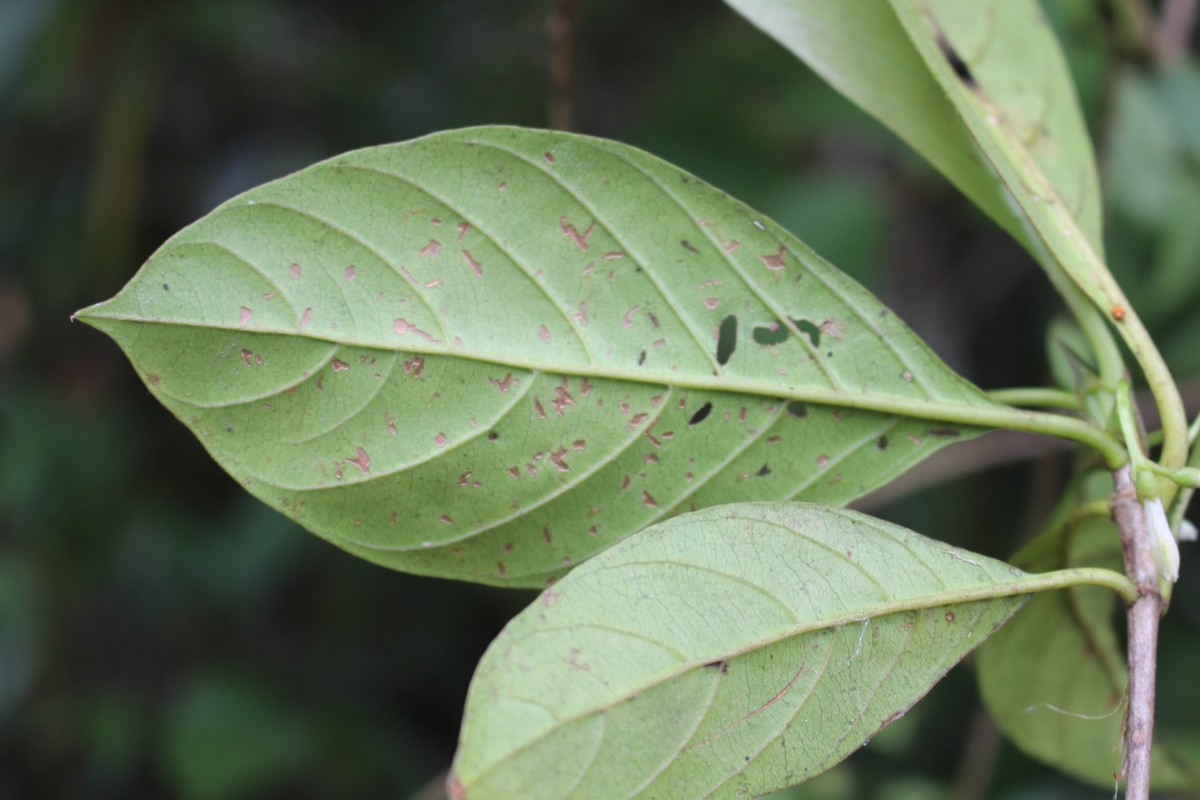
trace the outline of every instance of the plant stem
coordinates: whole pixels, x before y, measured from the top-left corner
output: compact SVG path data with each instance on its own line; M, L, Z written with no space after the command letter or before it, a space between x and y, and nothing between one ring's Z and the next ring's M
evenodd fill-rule
M1183 59L1187 53L1188 43L1197 14L1197 0L1166 0L1163 6L1162 14L1154 35L1155 50L1159 60L1164 65L1172 65Z
M575 32L577 25L579 9L579 0L556 0L555 6L551 12L547 23L550 39L550 93L548 105L549 127L556 130L569 131L573 129L574 105L573 101L575 68Z
M1042 407L1075 410L1081 409L1082 404L1079 397L1073 393L1063 390L1041 387L1021 387L993 390L987 393L990 399L1007 405L1029 407Z
M1137 497L1130 466L1114 471L1115 490L1112 502L1112 514L1121 534L1127 574L1136 588L1136 597L1127 609L1129 682L1125 730L1125 758L1126 800L1149 800L1152 740L1154 723L1156 652L1159 621L1164 605L1160 592L1159 573L1152 554L1149 529Z

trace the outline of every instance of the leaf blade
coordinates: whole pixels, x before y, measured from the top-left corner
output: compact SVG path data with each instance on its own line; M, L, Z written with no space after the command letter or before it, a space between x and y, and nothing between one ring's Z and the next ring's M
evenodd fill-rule
M504 584L538 585L640 527L689 507L749 498L847 502L977 426L939 422L997 407L955 375L877 301L790 236L697 179L629 147L575 136L495 128L453 132L344 155L234 199L169 241L115 299L79 315L120 342L153 393L196 433L217 461L257 496L347 550L399 569ZM730 318L743 324L722 364L721 332Z
M1024 575L1006 565L960 551L851 512L804 505L740 504L678 517L633 537L572 572L512 621L486 654L472 683L454 774L466 797L726 797L755 795L801 781L839 761L919 699L937 679L1023 603L1021 596L965 600L964 589L1002 592Z

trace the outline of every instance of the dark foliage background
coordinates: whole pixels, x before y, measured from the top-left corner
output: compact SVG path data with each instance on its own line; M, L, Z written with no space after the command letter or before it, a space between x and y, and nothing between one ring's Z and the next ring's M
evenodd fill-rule
M0 0L0 798L325 798L438 797L437 776L449 764L470 672L488 641L529 596L391 573L335 550L245 495L146 391L111 341L67 319L73 310L113 295L163 239L237 192L345 150L478 123L547 124L550 0L408 2L308 0ZM779 220L879 294L951 364L986 388L1045 382L1043 331L1060 307L1036 267L933 172L776 46L715 0L582 0L576 39L575 129L620 139L675 161ZM1200 81L1194 66L1158 70L1107 3L1051 3L1105 155L1112 259L1181 377L1200 375ZM796 798L1104 798L1109 792L1080 790L1001 743L980 710L969 666L958 670L910 715L833 773L787 795ZM1066 455L997 434L962 447L921 471L922 482L955 474L950 486L891 493L868 503L874 512L957 544L1004 557L1037 528L1065 472ZM1193 674L1200 647L1200 560L1188 551L1168 627L1161 713L1165 724L1195 728L1200 710Z

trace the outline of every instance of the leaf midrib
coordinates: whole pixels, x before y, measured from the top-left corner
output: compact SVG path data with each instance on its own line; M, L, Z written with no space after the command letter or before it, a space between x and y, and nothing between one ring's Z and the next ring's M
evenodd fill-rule
M492 353L475 352L465 349L439 349L416 343L404 346L388 347L376 341L354 341L269 327L243 328L214 323L147 318L124 314L101 313L97 310L87 309L75 315L82 321L107 320L137 324L172 325L188 328L205 328L239 334L277 335L289 338L299 337L349 347L469 360L508 369L516 369L575 377L595 378L706 391L743 394L774 399L795 400L823 405L874 411L919 419L992 427L1006 427L996 416L1009 416L1013 424L1020 420L1032 421L1043 415L1009 407L991 401L981 394L977 402L913 399L866 392L846 392L719 376L689 376L683 373L651 371L647 368L631 369L545 362L524 359L507 359ZM240 401L234 403L203 405L184 401L200 407L216 408L244 404Z

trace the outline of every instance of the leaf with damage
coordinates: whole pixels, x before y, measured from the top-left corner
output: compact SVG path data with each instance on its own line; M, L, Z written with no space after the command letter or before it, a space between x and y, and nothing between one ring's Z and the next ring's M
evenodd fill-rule
M405 571L499 584L538 586L641 528L680 512L738 500L807 500L841 505L881 485L950 441L975 435L999 407L952 372L877 300L776 225L685 172L632 148L586 137L509 128L479 128L349 153L236 197L168 241L116 297L77 315L119 342L153 394L196 434L216 460L252 493L328 540L363 557Z
M1102 259L1100 190L1094 155L1064 57L1035 0L893 0L889 3L847 3L842 0L725 0L731 6L810 65L819 75L907 142L1033 254L1054 278L1067 276L1108 309L1110 286L1101 286L1084 266L1083 249ZM1068 291L1069 284L1059 280L1059 291Z
M451 782L454 796L476 800L601 798L751 798L804 780L839 762L904 713L950 669L1022 605L1029 576L1009 566L856 513L804 504L741 504L683 515L635 535L567 575L509 623L484 656L471 685Z

